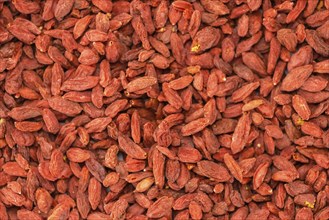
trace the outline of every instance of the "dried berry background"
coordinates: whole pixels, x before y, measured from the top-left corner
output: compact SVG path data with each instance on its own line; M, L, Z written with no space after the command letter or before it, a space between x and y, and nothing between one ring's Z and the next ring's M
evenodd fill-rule
M202 219L272 219L329 219L329 133L328 128L329 116L329 0L144 0L0 0L0 219L41 220L89 219L132 220L161 219L173 220Z

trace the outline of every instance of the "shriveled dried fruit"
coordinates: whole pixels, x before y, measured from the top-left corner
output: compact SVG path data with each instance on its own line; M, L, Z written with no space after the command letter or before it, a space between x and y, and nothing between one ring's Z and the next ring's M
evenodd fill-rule
M292 98L292 105L295 110L300 117L304 120L308 120L309 119L311 115L311 111L308 105L306 99L299 95L294 95Z
M48 0L42 1L20 0L0 1L0 219L123 219L173 219L177 220L196 219L329 219L328 203L329 135L328 127L329 101L328 83L329 63L329 0L270 1L266 0L202 0L198 1L138 0L129 1L93 0Z
M301 87L308 78L312 73L313 69L312 65L306 65L304 66L297 67L293 69L292 69L282 81L281 90L290 92L296 90Z
M229 180L230 178L230 176L226 168L222 166L211 161L204 160L199 162L198 161L197 165L201 174L208 177L220 182L225 182Z

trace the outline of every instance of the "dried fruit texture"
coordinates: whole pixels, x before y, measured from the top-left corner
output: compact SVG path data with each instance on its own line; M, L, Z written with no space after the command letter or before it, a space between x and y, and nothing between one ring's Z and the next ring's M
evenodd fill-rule
M60 0L57 4L55 9L54 11L54 15L56 19L60 21L61 20L68 14L69 14L74 4L74 0L67 0L69 1L64 0Z
M54 110L71 117L74 116L78 115L82 110L81 106L77 103L70 101L67 100L59 96L55 96L49 99L48 100L49 106Z
M311 65L307 65L303 66L297 67L291 70L283 80L281 86L281 90L290 92L296 90L301 87L304 83L309 77L312 73L313 69L313 66Z
M242 117L239 120L235 128L234 132L232 136L231 149L233 154L235 154L243 150L248 140L250 130L251 126L251 122L249 113L244 113Z
M119 135L118 140L119 145L122 150L128 155L134 158L139 159L145 159L146 157L146 153L140 146L133 142L130 138L125 136Z
M152 218L159 218L163 217L168 214L167 213L171 211L174 199L175 198L164 196L162 197L161 197L150 206L147 212L147 217Z
M294 95L292 98L292 105L295 110L300 117L304 120L309 120L311 113L311 111L308 105L306 99L299 95Z
M200 174L206 176L215 180L219 182L225 182L229 180L230 178L230 176L228 170L224 167L216 163L211 161L204 160L197 163L197 166L200 172Z
M197 32L193 39L191 46L191 49L190 49L192 53L201 53L214 46L219 42L220 38L220 33L218 29L210 27L206 27Z
M261 57L260 56L253 52L246 52L242 54L242 59L244 64L250 68L252 70L259 73L262 76L266 75L266 68L264 63Z
M255 90L260 86L259 82L254 82L256 83L252 83L245 85L233 92L231 98L233 102L240 102L244 100Z
M319 36L315 30L306 30L306 40L309 45L319 54L325 57L328 57L329 55L328 48L329 50L329 44L325 42L325 40Z
M145 76L143 77L137 78L129 82L126 87L127 92L136 92L142 90L144 90L151 87L157 83L157 79L155 77L151 76Z
M280 29L277 33L277 38L280 43L291 52L294 52L296 50L297 42L297 37L295 33L290 29Z
M225 154L223 158L226 166L234 177L240 182L242 183L243 179L243 171L240 166L231 155L227 154Z
M202 0L198 1L138 0L129 1L93 0L0 0L0 219L109 219L113 220L164 219L184 220L193 219L329 219L328 203L329 135L328 127L329 101L328 83L329 65L329 0Z
M206 9L209 12L216 15L223 15L228 14L230 10L229 9L225 4L220 1L210 0L202 0L200 1L205 10Z

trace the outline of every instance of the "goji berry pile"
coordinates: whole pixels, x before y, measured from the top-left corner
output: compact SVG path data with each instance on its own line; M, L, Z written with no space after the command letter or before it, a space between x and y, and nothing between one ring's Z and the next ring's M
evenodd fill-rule
M0 219L38 220L79 219L139 220L156 219L166 220L277 219L329 219L329 188L328 184L329 154L329 85L329 0L131 0L0 0Z

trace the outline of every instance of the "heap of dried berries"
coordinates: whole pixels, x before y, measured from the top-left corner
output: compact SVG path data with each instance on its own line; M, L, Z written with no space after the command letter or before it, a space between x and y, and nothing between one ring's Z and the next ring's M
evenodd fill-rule
M39 220L43 219L134 220L159 219L163 220L280 219L313 219L320 220L329 218L329 132L328 128L329 112L329 0L145 0L0 0L0 219Z

